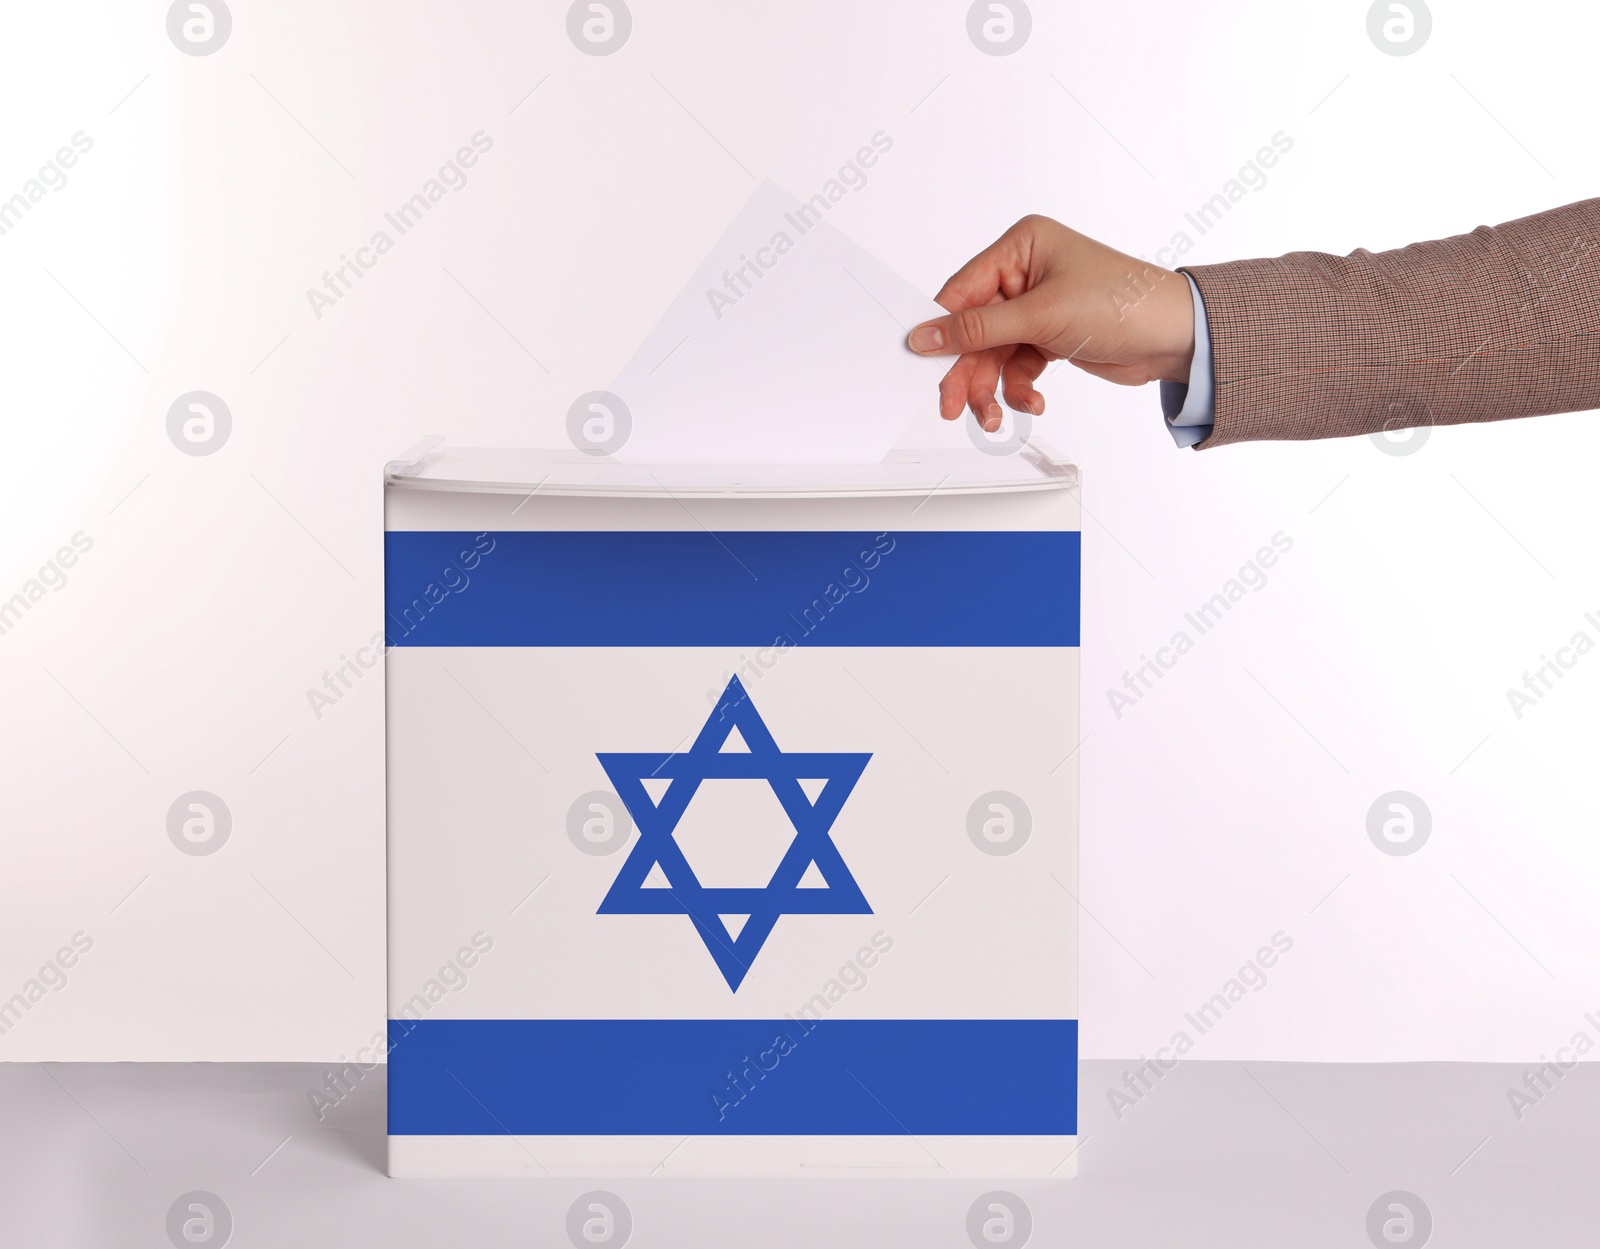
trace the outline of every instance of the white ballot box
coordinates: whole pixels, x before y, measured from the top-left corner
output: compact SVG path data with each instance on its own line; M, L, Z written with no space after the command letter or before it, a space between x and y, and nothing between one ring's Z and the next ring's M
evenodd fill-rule
M1077 1119L1077 864L1080 545L1077 469L1030 447L1015 455L904 451L869 467L628 466L575 453L444 449L390 468L386 482L389 1172L393 1175L803 1175L1057 1177L1071 1174Z

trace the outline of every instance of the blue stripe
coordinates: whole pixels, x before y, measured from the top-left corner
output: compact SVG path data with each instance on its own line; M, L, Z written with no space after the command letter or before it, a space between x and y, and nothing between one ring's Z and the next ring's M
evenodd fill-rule
M385 594L389 645L452 646L963 646L1078 646L1079 637L1080 534L1076 531L921 531L887 534L838 531L743 531L718 533L687 531L390 532L386 534Z
M831 1020L804 1022L785 1020L390 1020L388 1068L390 1135L617 1134L770 1135L1074 1134L1076 1130L1077 1023L1072 1020Z

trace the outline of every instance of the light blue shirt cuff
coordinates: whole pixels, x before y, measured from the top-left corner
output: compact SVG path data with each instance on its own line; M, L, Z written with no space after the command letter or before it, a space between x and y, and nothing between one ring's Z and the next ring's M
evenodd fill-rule
M1177 447L1191 447L1211 435L1214 423L1214 378L1205 308L1198 287L1188 274L1184 274L1191 290L1194 312L1194 350L1188 383L1160 381L1160 398L1164 417Z

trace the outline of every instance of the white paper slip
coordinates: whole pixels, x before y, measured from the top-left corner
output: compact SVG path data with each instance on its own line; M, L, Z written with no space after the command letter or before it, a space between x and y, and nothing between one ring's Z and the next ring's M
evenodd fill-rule
M949 362L918 357L904 345L911 327L944 311L825 220L826 202L820 195L805 204L768 180L759 187L609 390L621 402L613 430L625 424L626 436L608 438L597 448L631 463L869 463L879 461L913 421L937 425L937 383Z

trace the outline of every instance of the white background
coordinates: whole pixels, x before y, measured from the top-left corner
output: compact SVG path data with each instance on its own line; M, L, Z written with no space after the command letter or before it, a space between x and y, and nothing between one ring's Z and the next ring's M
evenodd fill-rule
M808 193L881 129L895 146L830 219L926 292L1025 211L1046 212L1131 252L1152 255L1279 130L1294 148L1185 260L1399 245L1529 213L1593 193L1592 7L1436 3L1432 39L1415 56L1383 56L1366 37L1364 4L1036 4L1031 41L1011 57L981 56L966 36L964 3L635 4L632 39L611 57L582 56L565 35L564 4L238 3L228 44L207 58L177 52L158 3L12 7L0 56L0 196L9 196L80 129L94 148L0 243L0 370L6 438L0 493L0 597L9 597L77 530L94 541L67 581L0 638L0 997L8 997L80 929L94 948L0 1043L5 1059L324 1059L364 1046L384 1015L382 689L373 674L316 719L305 692L379 628L381 463L431 431L467 444L558 445L572 398L610 381L762 176ZM1594 713L1600 657L1588 657L1519 721L1504 693L1600 606L1592 547L1591 465L1600 437L1589 414L1435 432L1415 455L1386 455L1367 440L1178 452L1160 426L1154 390L1123 391L1062 369L1049 376L1044 434L1085 464L1084 807L1084 1052L1091 1057L1150 1053L1278 930L1295 942L1268 982L1200 1042L1197 1058L1532 1060L1564 1043L1599 1003ZM1280 530L1294 545L1267 580L1119 720L1104 694ZM494 146L455 191L318 320L305 294L479 130ZM211 857L179 854L164 831L167 806L188 789L214 790L233 810L232 839ZM1414 791L1433 811L1433 837L1415 856L1382 855L1365 835L1367 807L1391 789ZM199 388L231 405L233 436L210 457L180 455L164 430L172 400ZM821 361L816 403L850 402L829 388Z

